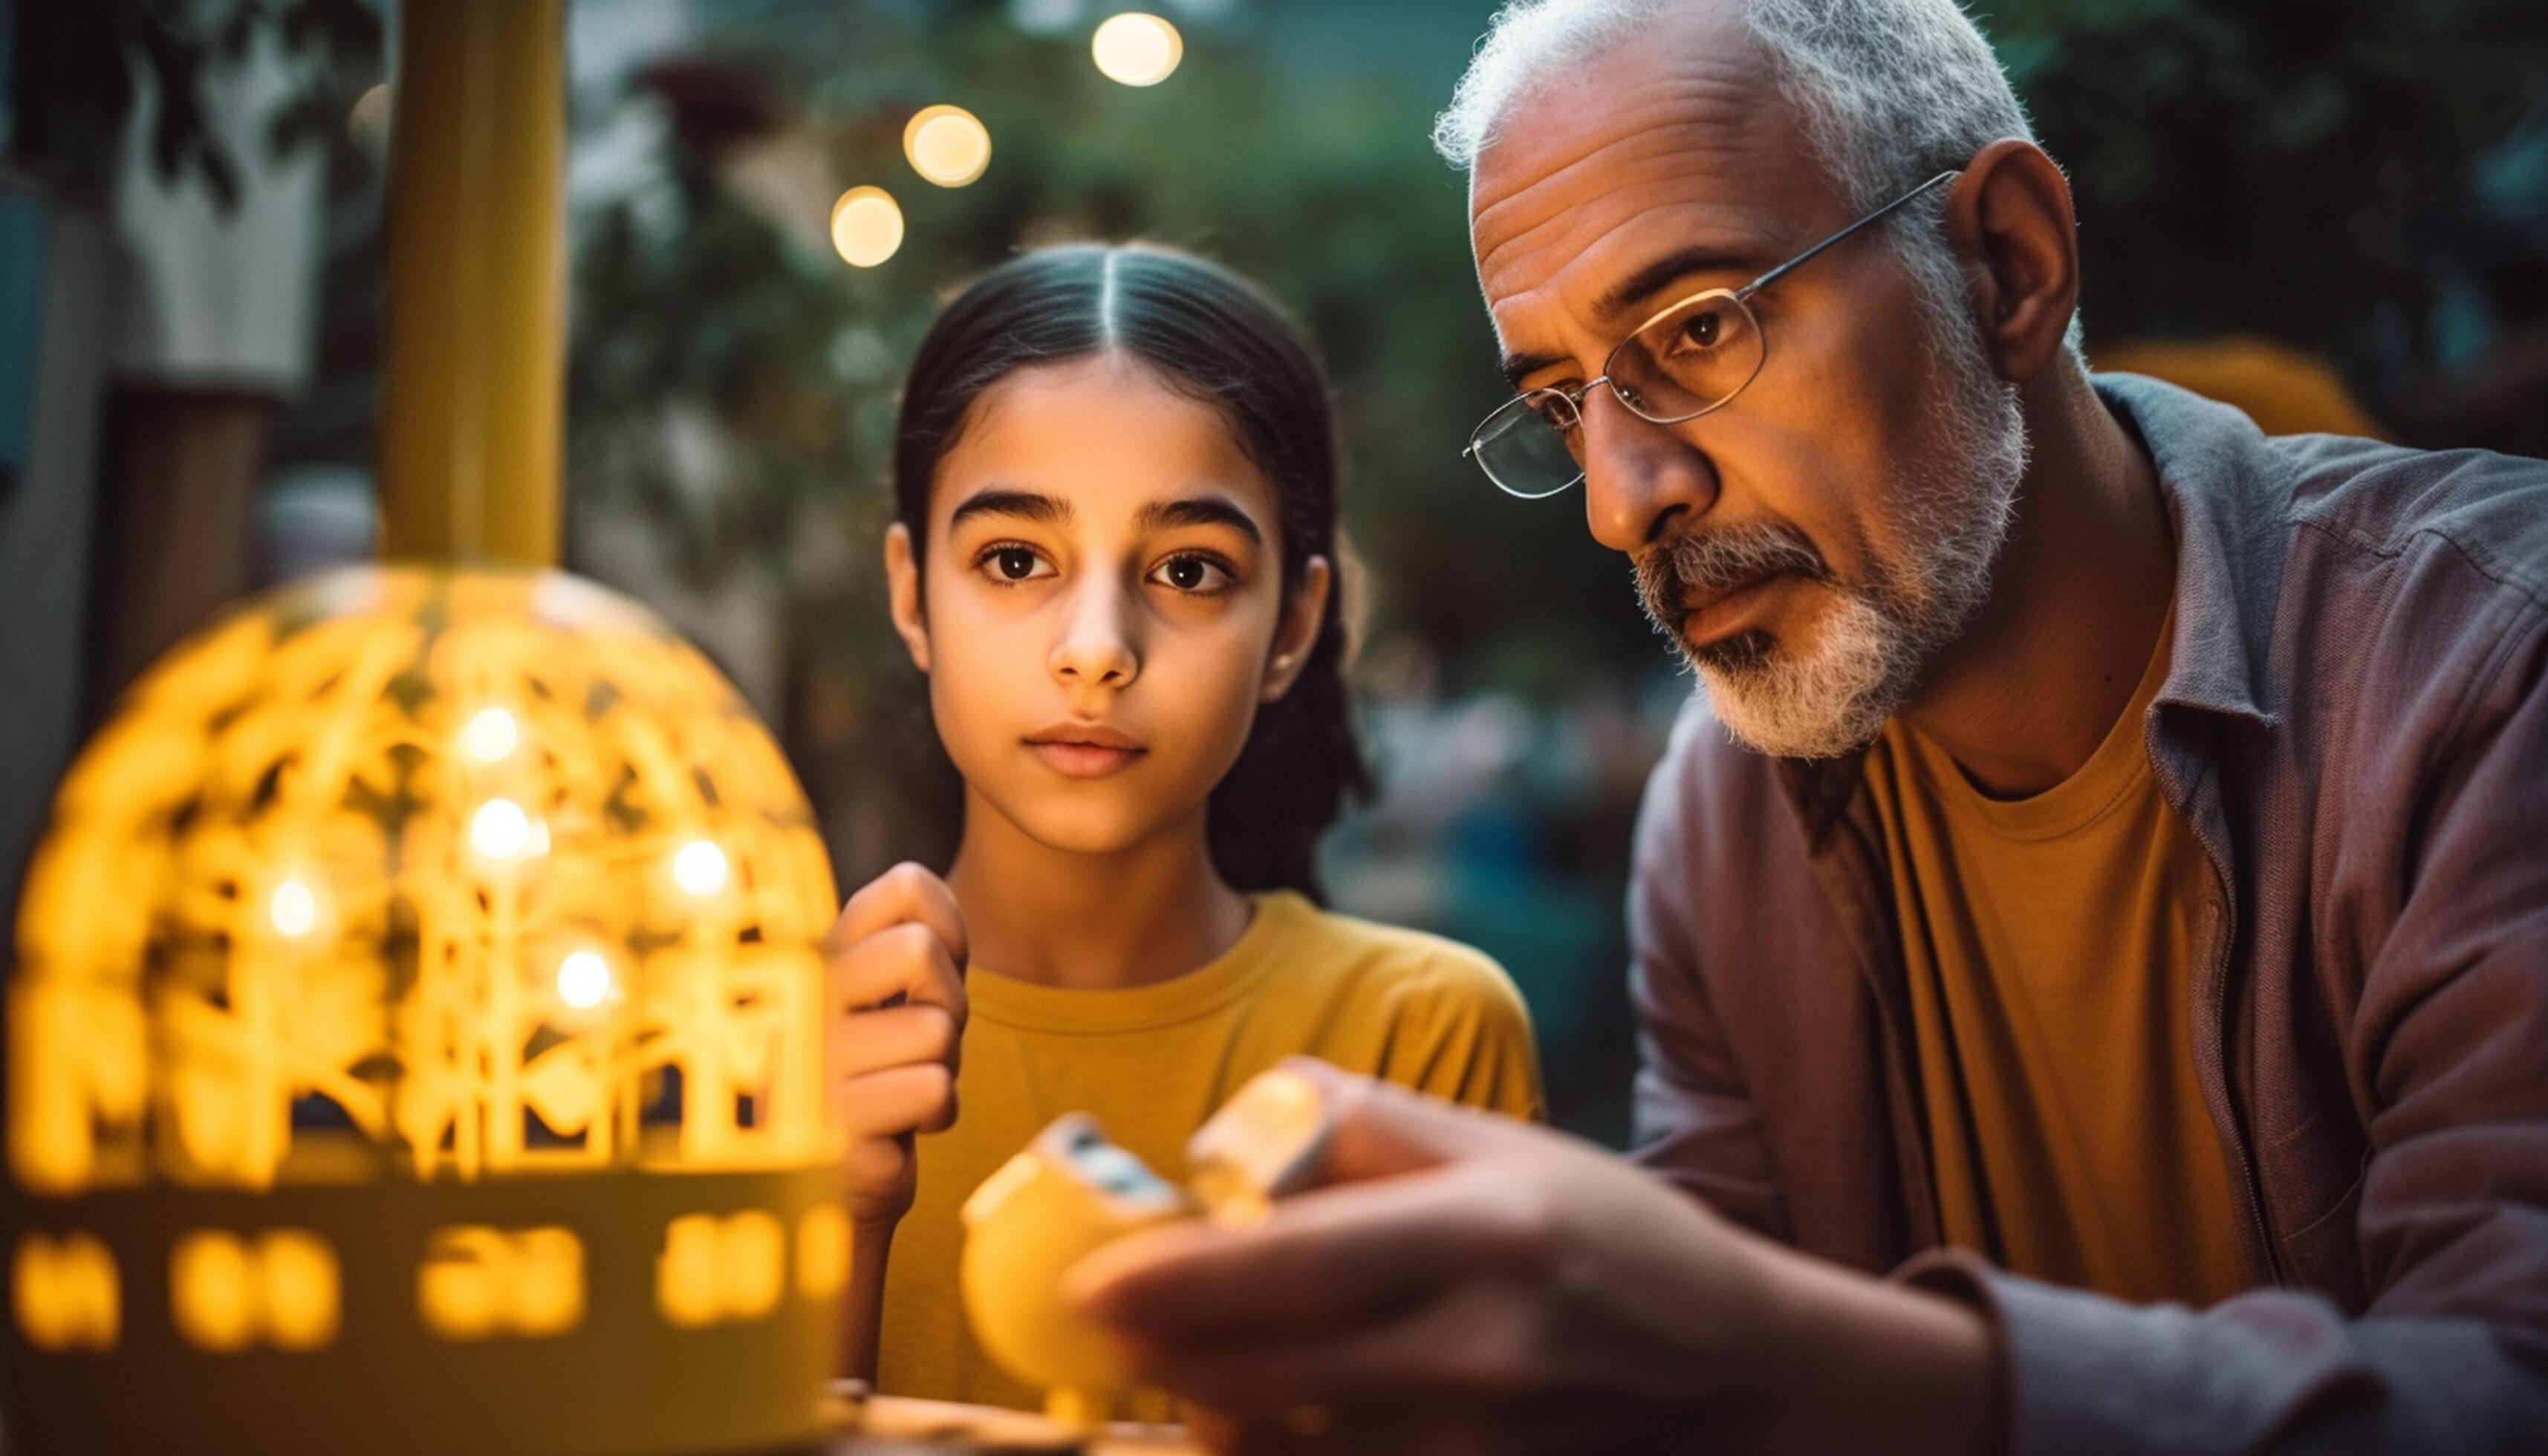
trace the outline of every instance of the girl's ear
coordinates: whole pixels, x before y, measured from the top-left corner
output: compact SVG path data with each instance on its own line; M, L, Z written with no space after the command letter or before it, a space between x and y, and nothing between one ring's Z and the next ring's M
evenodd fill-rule
M889 527L884 540L884 563L889 592L889 613L895 630L902 639L915 667L925 675L930 672L929 640L921 600L920 569L910 531L899 521Z
M1333 573L1328 559L1313 556L1306 565L1300 587L1285 609L1266 668L1259 701L1271 704L1284 696L1302 675L1323 625Z

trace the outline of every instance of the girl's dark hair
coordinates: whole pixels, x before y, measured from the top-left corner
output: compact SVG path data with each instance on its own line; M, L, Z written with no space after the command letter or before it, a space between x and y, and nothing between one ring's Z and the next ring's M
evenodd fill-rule
M1118 349L1146 365L1167 385L1221 410L1277 496L1284 600L1303 588L1307 561L1320 556L1331 562L1324 614L1307 663L1288 694L1261 707L1239 760L1210 797L1206 832L1217 870L1240 891L1291 887L1317 898L1316 844L1348 799L1371 791L1344 680L1345 629L1336 539L1338 457L1325 380L1297 329L1262 292L1228 270L1190 254L1150 245L1070 244L1036 249L985 274L945 307L923 342L905 382L895 435L892 472L896 514L919 548L925 545L934 475L981 394L1018 369Z

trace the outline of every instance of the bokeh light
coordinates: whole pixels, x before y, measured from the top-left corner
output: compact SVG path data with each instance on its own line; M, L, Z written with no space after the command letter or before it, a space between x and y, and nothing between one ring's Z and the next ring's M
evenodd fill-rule
M897 202L880 187L869 185L849 189L835 203L831 219L831 234L835 248L846 262L861 268L876 267L893 256L900 246L905 232L904 217Z
M926 180L943 187L961 187L977 179L987 166L991 153L991 137L977 117L959 107L942 104L925 108L912 118L904 133L904 150L911 164Z
M1129 12L1113 16L1099 26L1092 41L1092 52L1098 69L1110 79L1129 86L1143 87L1158 84L1172 74L1182 59L1183 40L1174 26L1160 16L1139 12Z

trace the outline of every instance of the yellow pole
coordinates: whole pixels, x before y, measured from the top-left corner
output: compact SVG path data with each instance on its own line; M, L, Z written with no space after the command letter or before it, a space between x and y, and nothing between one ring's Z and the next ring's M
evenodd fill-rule
M405 0L395 97L378 461L384 556L553 566L557 563L564 322L565 0Z

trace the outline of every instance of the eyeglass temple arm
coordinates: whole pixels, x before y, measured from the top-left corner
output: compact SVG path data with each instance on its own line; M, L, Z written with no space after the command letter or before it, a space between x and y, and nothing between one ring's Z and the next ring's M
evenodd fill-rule
M1756 293L1819 254L1863 229L1874 225L1935 187L1958 175L1961 169L1951 169L1935 175L1858 221L1844 228L1744 286L1734 295L1738 300L1747 301Z

